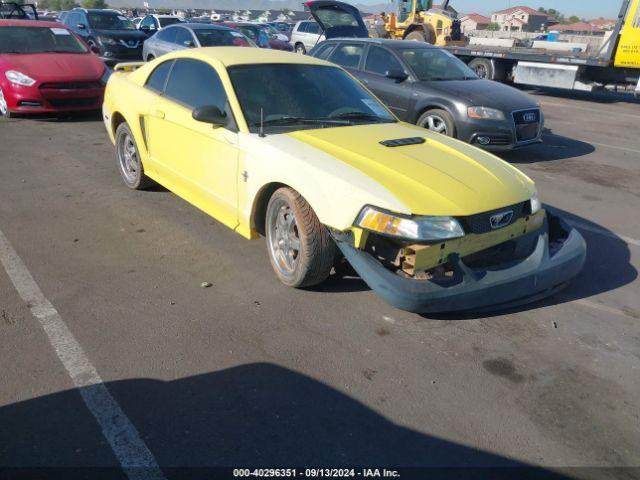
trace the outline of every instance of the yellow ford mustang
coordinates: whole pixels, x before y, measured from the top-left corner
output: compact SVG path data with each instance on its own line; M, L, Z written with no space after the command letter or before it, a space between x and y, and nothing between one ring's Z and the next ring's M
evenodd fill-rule
M418 312L477 310L527 302L550 294L562 287L582 269L587 249L579 233L542 209L533 182L515 168L488 153L452 139L400 122L369 92L341 68L321 60L274 51L223 47L175 52L150 63L118 66L108 82L103 110L105 125L116 148L117 165L126 186L141 190L156 181L248 239L266 235L267 251L276 274L285 285L302 288L323 282L334 268L339 272L350 264L371 288L395 307Z

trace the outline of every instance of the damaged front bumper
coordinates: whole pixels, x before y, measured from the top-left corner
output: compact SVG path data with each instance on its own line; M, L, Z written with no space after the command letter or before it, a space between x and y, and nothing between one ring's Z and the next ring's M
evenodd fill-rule
M579 232L554 215L548 213L543 225L539 230L516 239L518 243L529 242L533 245L532 252L524 258L495 266L480 268L471 268L457 254L450 254L448 260L453 273L451 277L423 280L404 277L386 268L369 253L355 248L346 239L335 236L336 243L350 264L367 284L383 299L396 308L417 313L437 313L475 311L503 309L528 303L544 298L562 289L582 270L586 257L586 244Z

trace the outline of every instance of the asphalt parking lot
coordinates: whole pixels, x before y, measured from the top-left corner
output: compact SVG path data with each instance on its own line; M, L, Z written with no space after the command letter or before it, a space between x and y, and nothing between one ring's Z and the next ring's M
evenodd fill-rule
M590 250L584 272L566 291L541 303L494 315L430 318L395 310L382 302L359 279L332 279L320 288L298 291L283 287L272 272L263 240L248 242L166 190L135 192L123 187L100 116L0 120L0 253L5 267L0 272L0 465L14 467L118 467L122 452L136 465L160 465L159 477L172 478L170 467L247 466L540 466L576 478L640 478L640 261L640 104L629 97L567 95L533 92L543 106L547 129L543 145L501 156L535 179L544 202L581 229Z

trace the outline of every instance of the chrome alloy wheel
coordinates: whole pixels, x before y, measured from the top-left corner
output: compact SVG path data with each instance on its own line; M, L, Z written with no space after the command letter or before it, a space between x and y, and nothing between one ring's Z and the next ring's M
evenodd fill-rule
M270 253L278 270L284 275L292 275L295 271L299 260L301 244L296 220L293 208L284 199L279 199L271 206L267 220L267 237Z
M140 159L133 139L129 133L125 133L120 135L118 143L118 158L121 171L127 182L133 184L137 181L141 167Z
M441 116L435 115L430 115L425 118L422 127L430 130L444 135L448 135L447 125L445 121Z

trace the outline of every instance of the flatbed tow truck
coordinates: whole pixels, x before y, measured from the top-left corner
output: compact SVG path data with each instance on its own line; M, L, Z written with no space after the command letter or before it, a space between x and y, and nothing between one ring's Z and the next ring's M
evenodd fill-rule
M612 33L597 53L591 54L583 52L553 51L536 48L511 48L476 45L446 45L445 49L468 64L480 77L498 81L512 81L517 84L587 91L593 91L602 88L619 91L630 91L640 94L640 0L623 0L617 23Z

